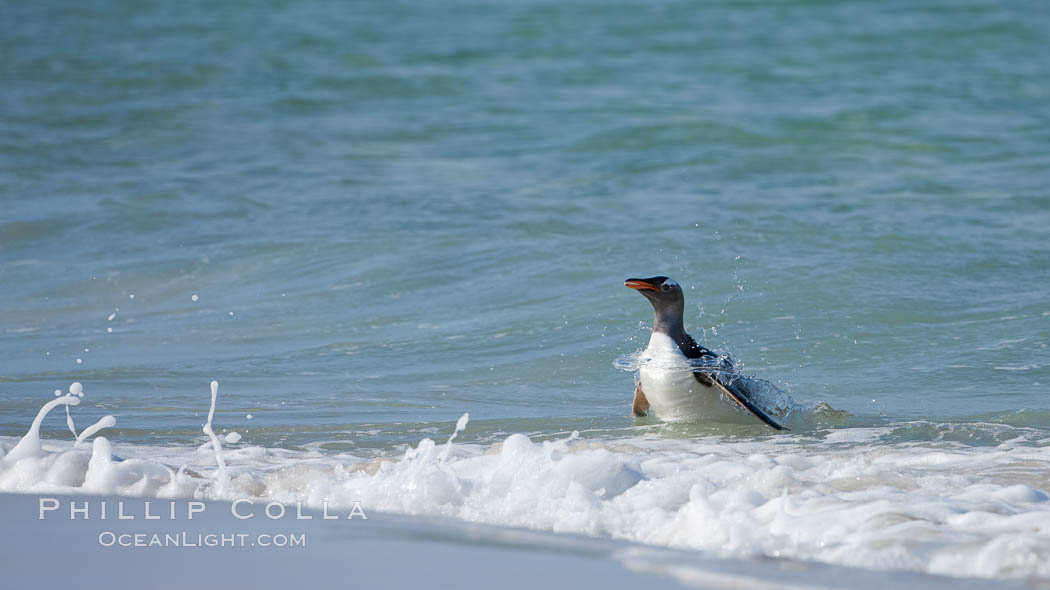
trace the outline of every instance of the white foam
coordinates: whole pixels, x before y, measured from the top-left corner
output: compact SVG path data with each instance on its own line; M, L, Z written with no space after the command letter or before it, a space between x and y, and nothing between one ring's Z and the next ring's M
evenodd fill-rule
M824 436L824 442L829 443L864 443L873 442L877 440L882 436L892 431L892 428L851 428L831 431Z
M470 421L465 413L442 446L427 438L398 456L373 457L245 446L222 451L212 428L218 389L214 382L208 421L203 427L213 454L182 447L120 445L118 460L108 439L96 436L90 454L66 440L39 441L39 427L47 411L61 404L77 405L79 398L68 394L48 401L21 442L0 437L0 448L14 447L0 463L0 491L90 493L144 496L232 499L246 497L348 508L358 501L367 510L454 517L461 520L631 540L655 545L706 550L722 556L773 556L879 569L904 569L946 574L995 577L1050 576L1050 443L1044 431L1019 429L1020 436L996 446L978 447L942 443L887 443L892 427L836 431L826 437L798 434L760 439L713 437L675 439L646 436L607 440L570 438L539 443L516 433L491 446L454 442Z

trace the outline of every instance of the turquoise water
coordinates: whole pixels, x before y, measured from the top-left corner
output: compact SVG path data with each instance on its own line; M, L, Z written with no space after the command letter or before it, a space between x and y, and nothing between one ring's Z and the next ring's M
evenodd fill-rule
M90 4L6 3L0 37L0 273L5 293L0 303L0 435L20 435L50 391L79 379L88 393L81 420L116 414L120 440L164 444L198 440L211 378L223 383L217 421L268 447L323 441L338 449L414 443L427 432L446 432L464 410L473 418L465 440L507 433L617 432L651 424L628 417L633 377L613 366L616 358L645 346L649 304L621 284L626 277L670 274L687 288L686 326L703 344L730 352L748 371L777 384L804 406L823 401L850 415L832 423L867 425L925 420L937 437L945 424L985 421L1045 427L1050 416L1050 255L1050 58L1050 12L1032 2L643 2L273 3L109 2ZM59 436L64 426L56 419L44 429Z

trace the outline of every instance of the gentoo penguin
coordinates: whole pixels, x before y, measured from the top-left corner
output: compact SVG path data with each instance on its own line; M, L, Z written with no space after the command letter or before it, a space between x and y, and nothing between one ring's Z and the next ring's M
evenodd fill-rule
M737 405L775 430L785 430L752 401L737 381L732 362L728 357L718 355L698 344L683 328L684 294L678 283L666 276L655 276L650 278L625 280L625 286L636 290L648 299L654 308L655 316L650 341L641 358L640 379L636 389L632 411L637 416L645 416L650 409L664 421L724 420L743 415L731 406Z

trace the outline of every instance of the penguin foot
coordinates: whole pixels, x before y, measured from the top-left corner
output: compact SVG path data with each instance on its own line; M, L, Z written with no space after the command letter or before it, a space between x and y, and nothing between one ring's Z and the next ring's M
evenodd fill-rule
M635 417L646 417L650 406L645 395L641 388L640 384L637 384L635 392L632 407L632 412Z

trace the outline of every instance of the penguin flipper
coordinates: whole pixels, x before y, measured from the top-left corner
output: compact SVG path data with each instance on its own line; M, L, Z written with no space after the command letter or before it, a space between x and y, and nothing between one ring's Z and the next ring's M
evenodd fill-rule
M718 388L722 390L727 396L738 404L744 409L768 426L779 431L786 430L790 430L771 419L764 411L751 401L745 393L737 386L724 378L717 377L711 378L711 376L703 375ZM698 375L697 379L703 381L699 378L700 373L694 373L694 375Z
M633 415L637 417L646 417L650 407L649 403L639 383L636 387L632 408Z

